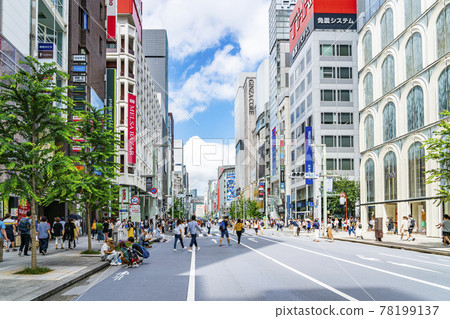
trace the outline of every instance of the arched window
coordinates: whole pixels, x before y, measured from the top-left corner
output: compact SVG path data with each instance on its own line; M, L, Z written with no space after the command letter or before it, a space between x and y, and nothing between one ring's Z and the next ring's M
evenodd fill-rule
M424 126L424 102L423 91L420 86L415 86L409 93L407 97L407 102L408 132L415 130Z
M367 64L372 58L372 35L371 31L367 31L363 38L363 48L364 64Z
M391 90L395 87L395 68L394 59L392 55L388 55L384 60L382 66L382 86L383 94L385 94Z
M420 15L421 13L421 0L404 0L405 20L405 28L412 24Z
M422 69L422 38L420 33L416 32L411 36L406 45L406 66L407 78L409 78L418 72Z
M366 149L369 149L373 147L374 145L374 120L372 115L368 115L370 116L367 116L364 122Z
M436 31L437 41L437 49L438 59L450 51L450 5L448 5L440 14L437 19L436 23L436 27L437 33Z
M374 169L374 163L372 159L368 159L365 164L365 174L366 180L367 198L367 202L374 202L375 200L375 196Z
M439 113L442 113L445 109L445 111L449 111L450 109L449 99L450 89L450 67L449 65L442 73L439 78L438 83L438 93ZM443 118L442 114L440 117Z
M389 7L383 15L381 19L380 25L381 29L381 47L382 49L386 47L394 38L393 21L393 12Z
M386 155L384 159L384 168L385 190L385 200L392 200L397 199L397 160L394 152L390 151Z
M373 102L373 77L371 73L368 73L365 77L363 81L364 96L365 102L365 106L366 106Z
M424 157L425 155L425 151L420 142L416 142L409 148L408 153L409 191L410 198L425 197L425 161Z
M396 114L395 105L391 102L389 102L385 107L383 111L383 141L385 142L390 140L396 137Z

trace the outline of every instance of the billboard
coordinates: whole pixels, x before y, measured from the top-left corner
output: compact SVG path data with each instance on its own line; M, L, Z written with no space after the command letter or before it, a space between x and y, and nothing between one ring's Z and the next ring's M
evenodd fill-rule
M343 0L339 1L331 0L299 0L294 8L289 20L290 30L290 43L291 63L294 60L311 33L315 29L322 29L326 30L333 29L351 29L356 30L356 12L357 14L356 0Z
M228 173L226 179L227 190L226 193L226 200L227 202L231 202L236 196L235 191L235 173Z
M276 127L274 127L272 131L272 175L276 175Z
M305 130L305 173L313 173L313 158L312 145L311 147L312 141L312 127L306 127ZM313 184L313 180L311 179L306 179L306 183L307 185L311 185Z
M265 177L265 142L264 142L259 146L258 151L258 161L257 159L258 167L258 179L261 179Z
M116 24L117 4L118 0L108 0L107 3L107 39L115 39L116 37Z
M136 164L136 96L129 93L128 96L128 164Z

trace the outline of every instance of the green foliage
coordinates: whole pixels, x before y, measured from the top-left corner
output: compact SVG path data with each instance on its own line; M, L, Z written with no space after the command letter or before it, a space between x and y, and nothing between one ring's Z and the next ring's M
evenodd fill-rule
M180 199L177 198L174 203L173 208L173 213L172 210L172 206L169 207L167 213L168 214L170 214L173 218L180 219L185 217L185 213L184 208Z
M442 114L445 118L438 124L438 128L434 133L435 137L428 139L422 147L425 147L426 151L425 160L438 163L438 167L427 171L427 185L435 182L439 184L439 189L437 189L437 196L436 203L439 204L442 202L449 202L450 200L450 176L450 124L449 122L450 112L445 110Z
M339 194L342 192L346 193L347 197L347 210L349 215L354 214L355 210L355 206L356 202L360 200L360 186L359 181L355 181L351 180L347 177L343 176L344 177L333 177L333 194ZM331 196L327 198L327 203L328 209L332 215L339 215L345 218L345 205L340 205L340 196Z
M92 250L85 250L81 252L81 254L90 255L99 255L100 253L100 251Z
M23 270L18 272L13 273L15 274L30 275L41 275L52 271L54 270L47 267L40 267L30 268L28 267Z

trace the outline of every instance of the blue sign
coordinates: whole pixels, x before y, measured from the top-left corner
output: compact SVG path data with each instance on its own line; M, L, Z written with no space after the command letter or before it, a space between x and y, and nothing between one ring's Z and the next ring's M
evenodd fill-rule
M314 207L314 202L310 201L307 202L309 207Z
M289 220L291 217L291 208L290 195L287 195L286 198L286 202L287 214Z
M306 127L305 130L305 173L313 173L313 154L311 145L312 141L312 127ZM306 185L312 185L314 180L310 179L306 179Z
M227 175L226 184L227 188L226 195L226 200L227 202L231 202L236 196L235 187L235 173L230 173L228 174Z
M283 182L281 183L280 184L280 189L285 189L285 183Z
M73 71L76 72L86 72L86 66L84 65L74 65L73 67Z
M272 131L272 175L276 175L276 127L274 127Z
M91 93L90 102L93 107L94 108L98 110L104 108L104 104L103 101L98 95L92 87L91 89Z
M38 51L53 51L54 45L53 43L38 43Z

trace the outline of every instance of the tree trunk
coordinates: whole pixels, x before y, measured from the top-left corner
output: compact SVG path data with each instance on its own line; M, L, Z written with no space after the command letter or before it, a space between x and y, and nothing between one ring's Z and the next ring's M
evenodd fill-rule
M35 269L37 266L37 257L36 236L36 229L37 209L36 200L33 198L31 201L31 213L32 211L31 218L31 248L32 246L31 255L31 268ZM33 180L34 182L34 177ZM26 253L28 252L23 252Z
M88 204L84 207L86 207L86 212L87 216L86 221L87 219L87 225L88 243L88 250L91 251L92 249L91 232L91 213L90 211L91 209L89 204Z

